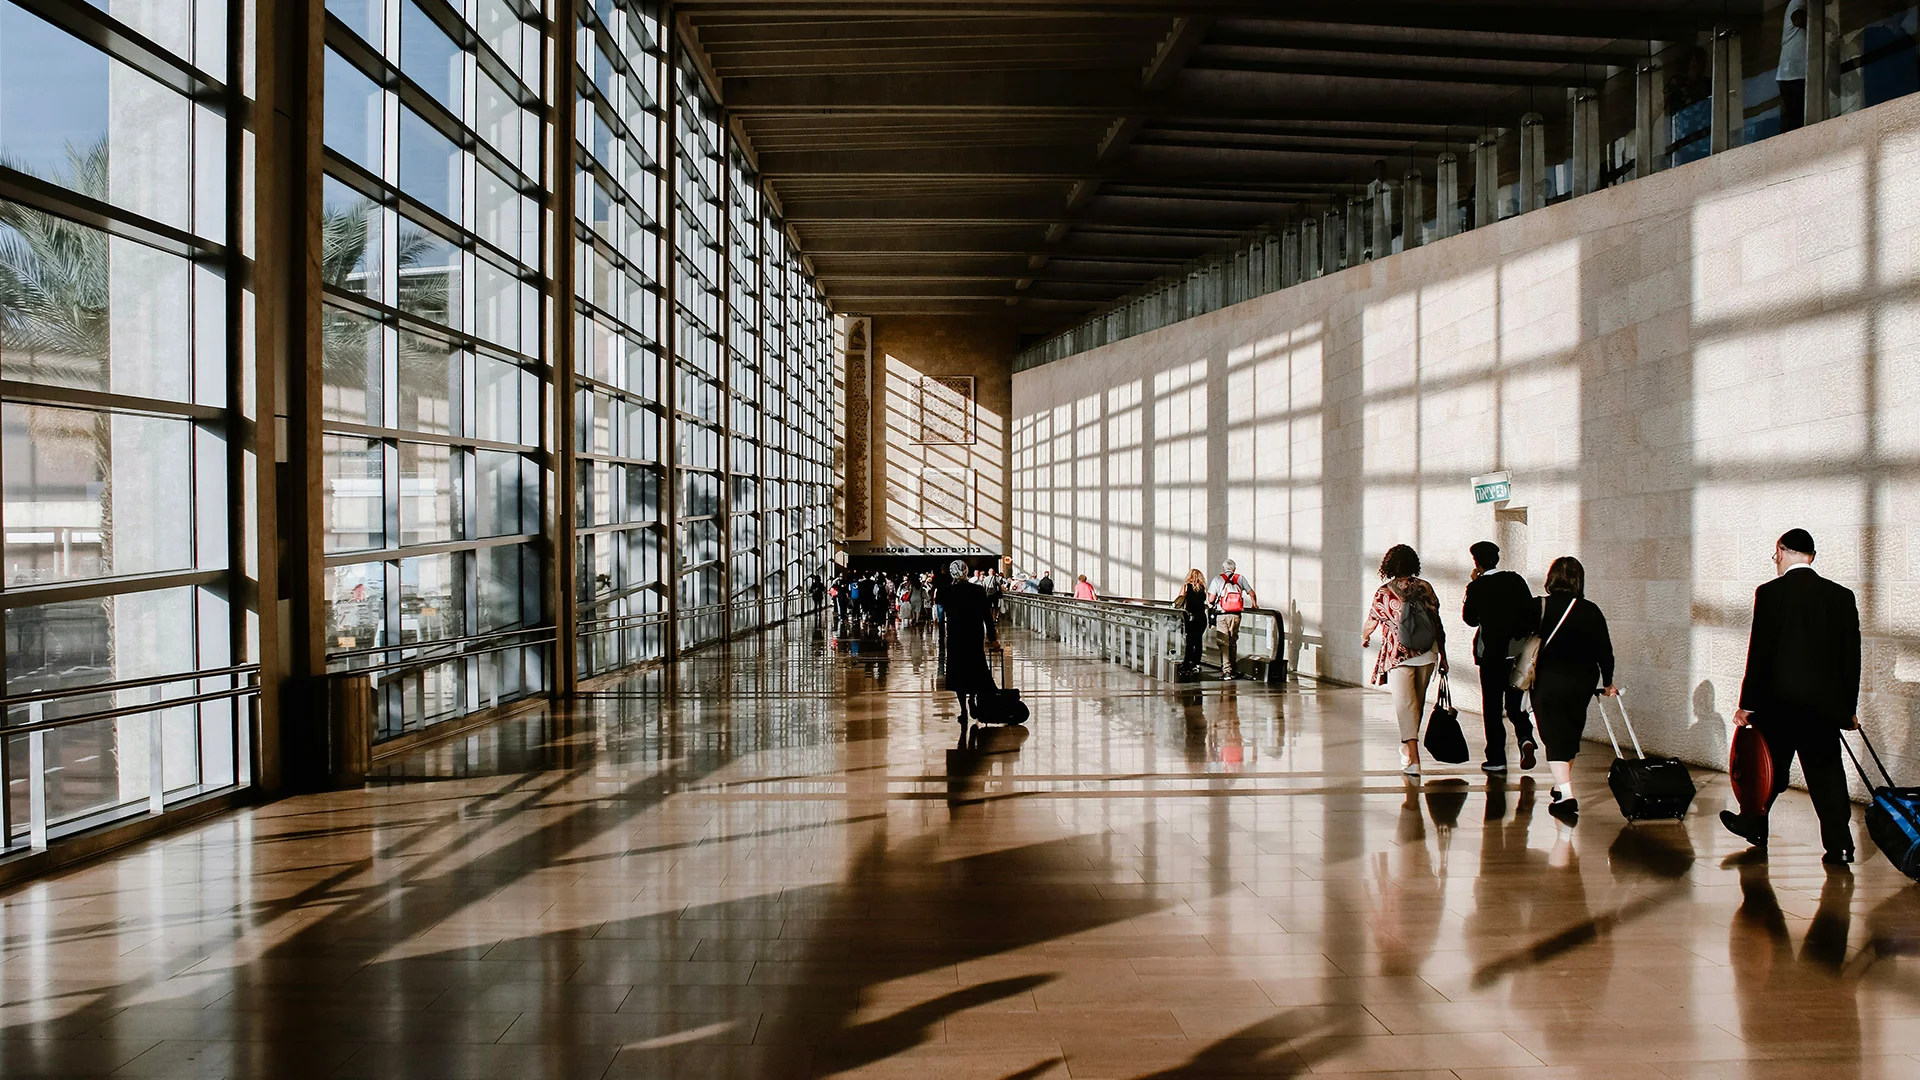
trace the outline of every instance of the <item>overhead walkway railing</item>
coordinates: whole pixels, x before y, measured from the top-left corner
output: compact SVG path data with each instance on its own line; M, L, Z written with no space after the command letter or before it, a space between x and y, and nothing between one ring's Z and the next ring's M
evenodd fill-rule
M143 816L158 817L188 801L251 785L251 734L259 691L257 663L9 695L0 699L6 722L0 736L0 775L6 778L6 796L0 799L0 853L43 851L60 838Z
M1003 597L1004 625L1022 629L1158 679L1172 681L1184 650L1183 618L1175 606L1145 600L1113 599L1090 601L1025 593L1008 593ZM1285 680L1285 622L1277 610L1252 609L1243 612L1236 641L1239 660L1275 683ZM1217 666L1222 660L1218 632L1209 628L1203 659Z

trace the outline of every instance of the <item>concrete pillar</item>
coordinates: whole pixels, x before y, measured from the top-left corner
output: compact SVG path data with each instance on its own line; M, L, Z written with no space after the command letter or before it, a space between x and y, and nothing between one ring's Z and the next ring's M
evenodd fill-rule
M1370 185L1371 207L1371 243L1374 259L1383 258L1393 253L1392 242L1392 230L1394 203L1393 190L1385 180L1376 180Z
M1522 117L1520 131L1520 171L1519 210L1523 213L1539 209L1545 206L1545 125L1540 113L1530 112Z
M1422 175L1418 170L1410 170L1403 175L1399 207L1402 232L1402 250L1410 250L1421 244L1424 219L1424 191Z
M1806 6L1806 35L1807 43L1805 107L1804 123L1810 125L1828 118L1830 102L1828 87L1828 30L1833 23L1826 0L1811 0Z
M1356 266L1369 258L1368 237L1370 221L1367 200L1361 196L1352 196L1347 199L1346 226L1346 266Z
M1569 91L1572 103L1572 190L1574 195L1584 195L1600 189L1603 164L1600 130L1598 93L1589 88L1580 88Z
M1322 274L1331 274L1343 268L1342 250L1344 237L1344 225L1338 208L1330 208L1323 213L1323 224L1321 236L1323 249L1322 262Z
M1711 78L1712 92L1710 139L1710 153L1719 153L1740 145L1744 128L1744 98L1742 72L1741 42L1737 31L1720 27L1714 33L1711 52L1712 72Z
M1274 233L1265 237L1264 278L1261 289L1262 293L1275 291L1283 287L1282 274L1282 238L1280 234Z
M1474 147L1474 228L1480 228L1495 222L1498 214L1497 190L1499 173L1498 166L1498 144L1496 136L1489 131L1477 140Z
M1664 71L1657 62L1647 61L1636 66L1636 105L1634 136L1636 178L1650 175L1663 168L1669 134L1664 102Z
M1455 154L1448 152L1438 155L1436 177L1436 238L1450 237L1457 233L1459 221L1458 160Z
M1289 287L1297 283L1301 277L1299 271L1299 227L1297 223L1291 223L1284 228L1280 236L1281 249L1280 262L1280 288Z
M1321 242L1319 224L1315 219L1309 217L1301 223L1300 255L1301 259L1301 276L1303 280L1321 277L1325 273L1324 258L1324 247Z

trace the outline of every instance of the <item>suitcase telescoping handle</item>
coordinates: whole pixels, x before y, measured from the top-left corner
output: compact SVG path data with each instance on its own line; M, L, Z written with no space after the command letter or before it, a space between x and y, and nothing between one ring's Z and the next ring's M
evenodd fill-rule
M1620 710L1622 718L1636 752L1636 757L1644 758L1645 754L1637 738L1637 734L1632 727L1629 714L1624 703L1624 689L1617 691L1614 699ZM1605 707L1605 695L1599 697L1601 715L1617 759L1623 757Z
M1856 728L1855 733L1859 735L1863 744L1871 755L1886 782L1886 786L1894 787L1892 777L1862 728ZM1875 786L1842 733L1840 741L1867 789L1871 791Z

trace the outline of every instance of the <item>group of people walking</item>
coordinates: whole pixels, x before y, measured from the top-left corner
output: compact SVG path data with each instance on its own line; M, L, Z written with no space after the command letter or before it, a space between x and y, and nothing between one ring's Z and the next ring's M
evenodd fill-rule
M1772 787L1762 809L1721 814L1724 826L1763 852L1768 838L1767 808L1787 789L1791 762L1797 756L1819 821L1828 864L1853 862L1850 804L1838 733L1855 727L1861 666L1858 611L1854 593L1814 572L1815 542L1805 529L1791 529L1774 544L1775 579L1757 588L1747 663L1734 723L1759 729L1772 760ZM1547 570L1543 595L1535 595L1523 576L1500 568L1499 546L1485 541L1470 546L1473 568L1460 615L1475 631L1472 648L1482 690L1486 749L1482 769L1494 775L1507 771L1507 726L1514 730L1522 770L1533 768L1542 749L1553 775L1549 812L1570 825L1578 822L1579 806L1572 773L1594 697L1618 697L1614 650L1604 612L1586 594L1586 569L1576 557L1558 557ZM1370 681L1390 688L1401 741L1401 768L1410 776L1420 775L1420 730L1431 681L1448 673L1445 623L1434 587L1421 576L1420 557L1410 546L1396 545L1386 552L1362 634L1363 649L1381 637Z

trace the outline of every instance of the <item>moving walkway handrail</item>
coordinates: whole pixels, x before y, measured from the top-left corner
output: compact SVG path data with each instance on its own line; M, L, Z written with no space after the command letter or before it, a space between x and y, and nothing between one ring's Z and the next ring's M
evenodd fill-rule
M381 645L330 653L327 658L331 673L347 671L376 671L382 669L379 665L334 669L330 666L339 661L408 650L418 650L496 641L506 638L537 634L544 639L526 644L541 644L553 640L555 628L549 625L509 629L456 637L436 638L412 642ZM466 654L457 650L448 657ZM403 658L409 661L416 658Z

